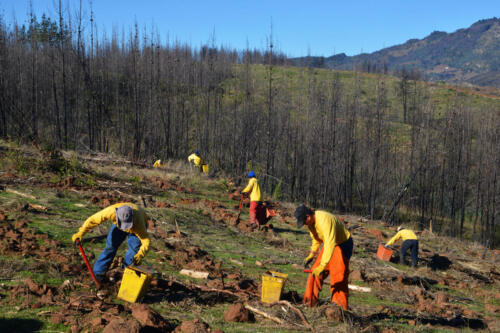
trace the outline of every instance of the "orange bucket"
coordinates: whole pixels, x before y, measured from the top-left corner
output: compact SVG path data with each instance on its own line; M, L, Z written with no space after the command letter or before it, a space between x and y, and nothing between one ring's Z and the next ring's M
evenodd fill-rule
M383 261L390 261L391 258L393 253L393 250L388 248L384 248L386 247L381 243L378 248L377 254L377 258Z

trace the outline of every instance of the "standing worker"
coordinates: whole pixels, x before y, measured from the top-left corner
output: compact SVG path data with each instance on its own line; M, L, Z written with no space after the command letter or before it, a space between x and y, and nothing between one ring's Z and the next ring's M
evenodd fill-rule
M247 186L242 190L242 193L250 193L250 206L249 211L251 226L252 228L256 228L260 227L260 225L265 223L265 213L264 208L262 204L262 199L261 188L254 172L250 171L248 174L249 182Z
M404 258L406 256L406 252L410 249L411 250L412 268L416 268L418 260L418 247L419 243L416 234L412 230L404 228L403 226L398 226L396 235L387 242L385 246L387 247L391 245L401 238L403 242L400 249L400 264L404 264L405 261Z
M154 168L158 168L163 166L163 164L161 160L162 159L157 159L159 160L155 161L153 166Z
M312 262L318 251L322 242L323 245L312 267L312 273L309 275L304 296L304 303L311 307L317 303L324 279L330 274L330 280L331 302L336 304L346 310L348 310L348 289L349 261L353 251L353 241L351 236L345 225L341 222L332 214L325 211L317 210L315 211L304 205L300 205L296 209L294 214L297 220L297 225L299 229L305 224L309 229L312 242L309 256L304 259L304 266L306 267Z
M124 260L124 266L126 267L132 264L139 264L149 250L150 240L149 236L147 232L146 222L148 218L144 210L136 205L131 203L118 203L107 207L88 218L80 228L79 231L72 236L72 241L81 240L84 234L109 219L113 224L110 229L106 241L106 247L95 262L93 270L100 283L104 279L105 274L113 260L119 247L127 237L128 250L125 255Z

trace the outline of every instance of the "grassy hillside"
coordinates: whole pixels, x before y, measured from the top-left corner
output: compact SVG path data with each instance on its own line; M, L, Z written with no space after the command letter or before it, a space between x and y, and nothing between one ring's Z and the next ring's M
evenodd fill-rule
M311 57L292 59L293 63L297 64L343 69L351 69L355 67L367 69L368 66L377 66L379 70L385 66L392 70L396 70L404 67L418 69L431 81L443 81L455 83L466 83L487 86L500 87L499 74L500 65L499 61L500 47L498 36L500 32L500 19L495 18L478 21L467 28L450 33L435 31L423 39L410 39L406 43L389 47L369 54L362 54L350 57L344 54L336 55L327 58L319 57Z
M340 315L329 304L329 288L325 286L319 307L310 309L301 305L301 297L307 276L299 265L308 251L310 240L304 229L296 229L293 217L294 204L274 202L278 214L266 230L252 232L248 227L248 208L244 207L240 225L235 225L238 201L233 180L225 178L207 178L192 171L182 162L169 161L164 169L154 169L113 156L101 154L79 155L73 152L56 153L2 143L0 150L0 229L0 306L1 310L0 331L41 332L85 331L98 332L120 328L128 330L188 331L197 325L227 332L287 332L307 330L305 322L286 305L266 307L260 301L261 274L270 269L290 274L283 297L302 312L316 332L346 331L380 332L423 331L431 332L460 331L496 331L500 329L500 253L488 251L482 260L483 249L474 243L438 237L426 230L420 234L420 265L416 271L398 264L397 253L389 263L378 261L374 256L379 242L387 239L395 232L382 221L373 221L350 215L340 216L352 230L355 246L352 260L350 284L371 288L371 292L350 291L351 311ZM107 277L114 282L99 291L95 289L77 249L71 242L71 236L89 215L110 204L129 200L144 205L152 220L149 226L153 246L145 261L157 272L143 303L148 307L133 306L116 298L121 276L120 259L116 259ZM230 305L237 302L245 303L283 320L281 325L256 314L251 322L225 322L224 315ZM104 247L104 236L111 225L107 222L86 236L83 245L92 262ZM178 274L182 267L211 273L208 280L199 280ZM124 244L116 257L121 257L126 249Z

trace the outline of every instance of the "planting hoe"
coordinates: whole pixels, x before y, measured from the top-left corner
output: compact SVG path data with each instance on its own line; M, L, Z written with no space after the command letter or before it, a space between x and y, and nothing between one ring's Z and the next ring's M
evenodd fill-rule
M243 199L243 194L241 194L239 207L238 214L235 220L235 224L238 224L240 222L240 218L241 210Z
M98 289L99 287L100 289L100 285L96 277L95 276L91 266L86 256L80 241L79 239L76 239L76 244L77 244L82 255L86 265Z
M312 273L312 269L304 269L303 272L306 273ZM318 289L321 289L320 285L318 280L314 279L315 282L317 282ZM322 274L328 270L326 270L322 273L320 274Z

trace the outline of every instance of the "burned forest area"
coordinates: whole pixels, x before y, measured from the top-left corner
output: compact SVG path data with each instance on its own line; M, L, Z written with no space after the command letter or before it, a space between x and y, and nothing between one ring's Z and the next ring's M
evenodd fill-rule
M276 215L259 231L249 227L248 198L243 201L241 214L238 219L240 196L235 178L207 176L189 168L185 162L171 161L159 168L107 154L79 154L69 151L47 153L34 147L1 143L0 204L0 305L3 313L0 325L1 331L142 332L276 332L311 331L315 332L500 331L500 251L487 249L476 243L438 235L427 229L417 232L420 240L419 264L416 269L400 265L397 250L389 262L376 259L377 246L395 234L395 227L381 220L373 220L354 215L337 215L351 231L355 246L350 265L349 312L330 304L328 285L323 288L318 306L310 308L301 303L307 277L301 264L310 244L309 234L296 227L293 204L274 200L270 202ZM130 202L143 206L150 218L147 224L152 246L144 261L155 271L149 288L140 302L130 303L117 298L123 273L122 262L126 246L121 247L106 276L108 282L100 288L96 287L77 248L71 241L71 236L88 216L116 202ZM270 304L261 302L262 276L267 270L289 274L280 300ZM110 222L100 225L81 240L88 259L93 262L102 250ZM186 271L209 273L200 277L182 274Z
M91 0L88 13L73 15L57 0L55 15L36 15L30 7L25 25L0 16L0 332L441 332L500 332L500 181L500 89L427 81L417 69L353 66L353 70L298 67L278 48L271 32L264 49L237 50L219 45L214 36L198 47L167 39L153 28L136 25L110 34L98 28ZM306 226L299 228L295 213L300 203L335 214L335 232L342 229L346 244L354 244L348 268L348 311L331 303L330 277L325 278L317 306L308 307L305 289L309 276L324 274L313 265L309 273L303 265L311 247L310 218L304 214ZM416 232L418 262L400 262L400 242L383 247L403 226ZM242 195L247 182L254 184L249 197ZM348 250L342 249L339 255L343 261Z

